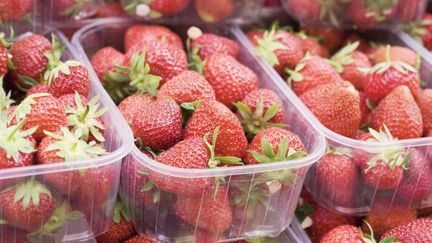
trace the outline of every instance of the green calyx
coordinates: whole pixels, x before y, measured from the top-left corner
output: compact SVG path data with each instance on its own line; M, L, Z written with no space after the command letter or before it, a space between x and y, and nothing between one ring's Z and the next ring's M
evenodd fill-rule
M268 128L274 127L278 127L282 128L287 126L284 124L273 123L269 122L279 112L281 104L277 102L271 105L268 110L264 112L264 105L262 101L261 97L259 97L257 102L255 111L253 113L251 110L245 103L241 102L236 102L234 105L238 110L240 114L243 127L246 133L251 137L255 135L259 132Z
M130 213L128 209L122 202L119 198L116 203L114 212L113 217L113 222L117 224L120 224L121 218L122 217L128 222L130 222L131 216L130 218Z
M7 122L0 122L0 146L6 153L8 159L13 158L14 162L19 162L20 156L21 153L25 154L29 154L35 152L35 145L31 141L26 138L30 136L37 130L37 126L23 131L21 129L25 123L26 119L22 119L18 124L7 127Z
M208 141L208 137L209 133L204 136L204 140L210 152L210 158L208 162L209 169L210 168L214 168L218 167L221 163L225 164L238 165L243 165L243 163L240 158L239 158L232 156L216 156L215 153L216 142L220 127L216 127L212 135L212 140L211 145Z
M100 95L94 96L85 106L83 103L79 95L76 91L75 96L75 103L77 107L76 109L66 106L65 108L67 115L68 126L72 128L72 132L81 129L83 134L82 135L82 140L88 141L90 135L93 135L95 139L101 142L106 141L100 131L105 129L105 127L98 119L109 109L106 107L99 109L100 102Z
M344 156L352 158L353 156L352 150L350 148L341 146L342 147L332 147L328 145L327 144L326 153L324 154L329 155L335 155Z
M29 178L31 179L26 180L4 190L4 192L8 191L15 190L13 201L15 203L22 201L22 205L23 209L28 208L31 204L38 207L40 202L40 195L45 194L50 198L52 197L51 193L47 187L42 183L38 181L33 177Z
M364 221L364 223L368 226L370 233L371 234L364 234L360 226L359 230L360 238L364 243L376 243L376 241L373 234L373 231L370 225L367 221Z
M357 41L356 42L349 44L340 50L334 55L333 55L329 61L331 65L335 68L338 73L342 73L344 70L344 66L352 64L354 61L354 59L352 55L355 50L357 49L361 42Z
M299 198L299 201L295 211L296 218L298 219L301 224L303 229L310 227L312 224L310 216L314 213L315 209L313 205L306 202L301 198ZM309 221L311 222L306 222Z
M61 62L47 74L48 78L47 80L49 85L50 84L51 84L54 79L58 77L61 73L68 76L72 74L70 67L74 67L83 66L80 62L73 60L69 60L65 62L66 63Z
M63 11L62 10L61 15L66 16L70 16L68 17L74 18L79 15L83 8L85 4L90 4L94 2L94 0L74 0L74 4Z
M43 78L44 82L48 82L50 79L50 75L53 70L58 67L61 63L60 59L63 54L65 46L66 45L62 44L54 34L52 34L51 41L52 50L44 52L44 56L48 59L48 62L46 70L43 75Z
M164 15L163 14L157 11L151 9L149 5L155 0L125 0L125 11L132 15L135 15L141 17L148 17L153 19L156 18L160 18Z
M382 0L378 1L374 0L365 0L364 2L366 10L366 15L367 17L371 17L377 22L381 22L386 20L388 15L392 12L394 7L398 4L399 0Z
M254 157L254 159L260 163L268 163L284 161L293 160L305 157L307 153L303 151L296 151L290 148L289 147L289 139L286 135L279 145L277 153L274 152L273 147L264 136L261 140L261 147L262 153L256 152L258 151L253 151L249 150L248 152Z
M302 82L304 79L303 75L300 72L304 69L308 62L309 61L310 61L312 57L310 53L308 51L305 56L303 58L296 66L294 70L293 70L286 68L285 69L285 73L287 74L287 78L286 81L289 86L292 87L292 83L295 82Z
M141 193L144 193L153 191L153 195L152 202L155 203L159 202L160 200L161 192L159 188L155 185L153 181L149 181L145 184L144 184L140 190Z
M33 105L37 103L36 99L39 98L49 96L51 95L47 93L35 93L37 94L33 94L27 97L18 105L13 113L9 118L9 123L14 119L12 118L16 118L17 122L18 122L26 117L26 115L30 113Z
M404 27L405 32L406 32L417 41L421 43L422 43L422 39L421 38L422 36L426 36L430 34L430 32L427 28L432 25L432 19L420 19L420 20L406 24Z
M339 5L341 4L339 0L321 0L320 2L319 0L320 8L319 19L321 20L325 20L323 19L328 18L332 24L333 26L338 27L340 26L340 24L337 18L337 13L335 12L339 11Z
M9 37L10 38L6 39L6 34L3 32L0 33L0 44L4 47L9 50L12 46L15 40L15 36L13 28L10 28L10 32Z
M265 31L263 37L261 38L256 38L257 45L254 50L255 54L260 57L267 61L270 65L274 66L279 64L279 61L275 53L275 51L280 50L284 50L288 48L288 47L276 40L280 37L276 34L276 27L274 24L270 30L271 31Z
M7 115L7 110L9 109L10 105L14 103L14 101L15 100L11 99L11 92L10 92L6 94L5 89L4 91L3 84L4 76L0 76L0 113L1 113L5 112Z
M191 41L189 37L186 42L187 53L188 65L189 69L197 72L202 75L204 71L204 63L200 56L199 57L199 52L201 48L200 44L191 49L190 43Z
M56 155L62 158L66 161L77 161L97 157L106 154L106 150L99 144L97 144L94 140L89 143L85 142L82 138L83 133L81 129L77 129L72 133L65 127L61 128L62 135L53 133L52 132L44 131L46 135L51 137L57 139L58 141L52 144L47 147L46 151L52 151L57 150Z

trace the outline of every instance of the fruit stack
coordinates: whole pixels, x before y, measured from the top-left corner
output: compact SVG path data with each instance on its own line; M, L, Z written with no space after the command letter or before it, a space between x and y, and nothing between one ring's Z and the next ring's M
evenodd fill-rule
M323 154L325 146L321 137L299 113L298 109L280 93L278 86L261 70L255 58L233 39L186 26L179 26L141 25L125 20L118 19L94 24L83 29L74 36L73 41L88 56L101 81L133 129L137 146L123 163L121 184L123 200L131 210L131 218L138 232L151 234L158 239L179 240L192 240L203 234L213 238L231 240L263 236L277 236L292 220L295 206L307 168Z
M121 123L113 124L109 121L117 115L115 110L105 114L111 104L100 84L92 82L88 69L82 63L71 59L71 51L69 46L64 52L64 37L58 33L52 35L51 40L38 34L26 33L13 38L1 37L0 115L0 229L2 233L0 241L5 242L50 241L65 237L74 240L87 239L106 230L118 189L121 160L129 151L121 146L127 146L127 134L121 137L111 138L120 131Z

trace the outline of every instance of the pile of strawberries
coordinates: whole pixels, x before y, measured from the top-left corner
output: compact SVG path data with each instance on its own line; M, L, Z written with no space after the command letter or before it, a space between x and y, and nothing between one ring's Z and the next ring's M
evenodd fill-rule
M86 160L104 155L108 152L104 147L104 127L102 116L106 110L99 105L100 96L96 96L88 100L91 82L87 68L77 61L71 60L64 62L60 60L64 47L53 34L52 42L43 36L35 34L25 34L14 40L1 39L0 52L0 80L1 86L0 93L0 170L18 168ZM39 238L55 231L71 221L86 217L90 220L98 214L102 219L93 219L95 233L105 229L105 201L109 198L116 179L116 172L109 166L69 170L65 172L55 171L34 176L18 177L0 180L0 221L2 225L2 241L12 242L15 236L25 240L26 236ZM64 166L73 167L73 163ZM5 89L11 90L8 94Z

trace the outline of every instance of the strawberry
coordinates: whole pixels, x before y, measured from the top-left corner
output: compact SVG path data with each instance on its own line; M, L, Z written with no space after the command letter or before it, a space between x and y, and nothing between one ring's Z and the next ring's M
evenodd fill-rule
M67 120L66 113L64 107L60 101L56 98L46 93L36 93L38 94L31 95L25 98L16 108L13 114L13 118L14 118L18 121L25 119L25 123L22 129L27 129L35 127L37 128L33 135L35 139L39 141L45 136L44 131L55 132L59 130L63 127L67 126Z
M76 98L79 98L78 103L82 105L86 105L88 103L88 99L84 96L79 94L74 93L76 94L67 94L60 97L57 99L63 104L64 108L69 107L73 109L77 109L78 108L78 104L77 103Z
M137 113L132 122L132 129L136 138L140 138L145 146L147 146L154 150L167 149L179 141L182 135L182 118L180 108L173 99L165 97L161 97L152 101L146 108L146 112Z
M129 96L125 99L118 105L118 109L129 124L132 124L132 122L134 118L137 114L139 114L141 108L145 107L152 102L152 97L147 95L136 94L134 95Z
M373 242L371 241L366 241L363 236L363 232L358 228L352 225L341 225L336 227L331 230L321 239L320 243L348 243L346 242L354 243Z
M381 237L381 241L382 241L390 237L395 241L404 243L415 242L428 242L432 241L432 218L424 218L420 219L417 219L401 225L388 231Z
M179 196L175 204L176 215L190 225L212 232L222 232L230 228L232 221L232 215L233 211L229 201L226 188L220 187L215 194L210 190L205 190L199 198L193 198L186 196Z
M63 63L61 63L51 71L48 81L49 85L49 92L55 97L59 97L66 94L72 94L75 92L87 97L90 91L91 83L88 70L84 65L77 61L70 60Z
M119 2L105 2L97 8L96 17L98 18L117 17L126 17L128 16L126 12L125 12L121 3Z
M250 92L258 88L258 77L251 69L237 61L236 59L228 55L216 53L208 58L205 63L204 70L204 78L208 81L215 91L216 99L231 109L233 106L233 102L240 101Z
M127 5L126 10L135 10L133 13L141 17L147 16L151 18L159 18L165 16L173 15L180 12L186 8L189 3L189 0L152 0L138 5L139 2L129 1L133 3ZM143 6L147 6L148 10L142 13L138 10L143 7ZM144 5L147 3L149 5Z
M417 69L418 69L420 60L416 52L408 48L399 46L393 46L387 47L381 46L383 47L378 48L375 53L373 57L373 62L376 64L380 63L385 62L388 60L395 62L399 61L400 62L406 63Z
M420 109L417 105L408 87L406 86L399 86L386 96L373 111L371 115L371 121L370 126L376 130L379 130L382 126L386 125L393 136L399 139L417 138L422 136L423 132L423 128L422 117Z
M124 36L124 46L126 53L133 45L141 45L146 42L153 41L163 42L167 44L172 45L181 49L183 49L183 43L180 37L175 33L169 29L163 26L157 25L133 25L129 27Z
M29 243L29 241L27 239L27 232L23 231L24 230L19 229L9 226L6 225L1 227L2 237L2 241L6 242L21 243Z
M194 71L185 70L181 73L168 81L159 88L158 96L168 96L174 99L179 105L183 103L193 102L199 100L216 100L215 93L212 87L201 75Z
M411 158L409 163L408 168L404 173L404 177L398 187L396 192L397 196L404 200L404 202L410 203L411 202L419 202L427 196L432 192L432 179L431 175L432 167L429 160L423 154L423 153L416 149L412 149L407 152L410 153Z
M349 7L349 12L351 19L356 26L360 28L369 28L374 27L379 24L389 19L396 14L397 6L397 1L390 1L382 2L362 0L352 0Z
M91 63L96 73L102 84L105 84L107 81L105 75L107 72L111 72L115 71L115 66L123 64L124 60L124 54L123 54L112 47L105 47L100 49L92 56Z
M200 18L205 22L210 23L215 23L220 22L226 19L231 16L235 9L235 5L236 5L235 1L231 0L195 0L195 9Z
M58 0L54 2L53 1L52 7L59 17L60 16L64 16L69 17L73 19L89 17L90 14L94 14L94 11L90 11L92 10L96 10L95 7L98 6L94 1L78 0Z
M370 120L371 109L368 104L368 99L367 95L363 92L359 92L360 101L361 119L361 123L360 121L361 127L366 126L369 124Z
M432 131L432 89L427 89L423 90L419 90L417 93L417 103L421 111L422 116L423 120L424 133L426 134L430 131Z
M49 220L55 209L55 203L56 201L51 192L42 183L37 181L33 177L16 185L0 193L0 207L2 211L2 217L12 226L32 232L37 230Z
M210 33L204 33L194 38L190 38L192 39L190 46L192 50L198 47L197 55L203 60L216 53L220 53L229 55L237 59L239 56L240 51L238 43L235 41L225 37Z
M255 164L273 162L284 161L289 160L294 157L302 154L306 156L306 150L300 138L295 134L287 130L280 128L269 128L262 131L257 134L249 145L248 150L245 156L245 164Z
M18 2L15 2L7 0L1 0L0 3L0 18L2 22L16 21L22 19L26 13L27 13L31 10L33 2L33 0L22 0Z
M304 32L310 36L322 39L322 44L331 52L335 51L343 42L345 34L343 30L341 29L327 27L313 26L305 26L301 28Z
M265 31L261 29L251 29L253 30L249 30L246 34L246 36L251 43L255 46L258 46L257 39L262 39L264 35Z
M323 58L327 58L329 57L329 53L328 49L318 42L315 38L307 36L304 32L300 32L296 34L301 38L304 53L309 53L313 56L319 56Z
M287 7L292 15L298 20L301 22L312 23L320 20L321 10L321 1L309 0L290 0L285 2L287 2Z
M418 72L414 68L407 64L402 62L394 62L388 61L377 64L371 69L368 72L366 79L363 79L363 87L364 91L370 100L375 103L379 102L396 88L402 85L406 85L410 90L414 97L415 96L420 83Z
M37 84L33 86L29 89L28 90L26 94L27 97L34 94L41 93L49 93L49 86L47 84L43 84L43 83L41 84Z
M293 70L289 69L285 69L287 76L287 81L297 95L301 95L307 91L312 89L318 86L325 84L342 81L340 76L334 68L324 59L318 56L311 56L307 54L297 65Z
M3 77L8 73L8 69L10 65L11 67L11 57L9 53L9 50L11 46L13 43L13 37L10 37L9 41L4 38L4 33L1 33L0 36L0 76Z
M345 82L335 82L318 86L304 93L304 94L299 97L318 119L321 123L331 130L339 134L349 137L354 137L361 121L360 102L359 94L351 84L351 83L343 81Z
M317 179L317 185L319 185L321 192L326 194L331 195L331 201L343 206L349 206L353 204L355 197L356 187L359 180L358 175L357 167L353 159L336 150L330 150L324 157L320 159L315 168L315 171Z
M237 109L240 116L241 121L245 131L249 135L254 135L263 130L270 127L283 127L285 113L282 103L276 93L271 90L267 89L257 89L247 94L241 102L237 102L234 104Z
M201 138L205 135L214 131L218 127L220 127L216 143L215 154L222 156L234 156L242 159L247 147L247 140L240 122L236 116L225 106L223 104L216 101L204 101L199 105L186 125L183 132L185 139L193 137Z
M156 241L155 239L150 237L151 236L143 235L136 235L124 241L123 243L156 243Z
M371 64L368 58L365 54L361 52L356 50L359 46L360 42L355 42L350 44L339 50L336 54L332 56L331 60L333 65L343 80L351 82L357 90L363 90L362 82L367 76L364 72L360 71L363 68L371 68Z

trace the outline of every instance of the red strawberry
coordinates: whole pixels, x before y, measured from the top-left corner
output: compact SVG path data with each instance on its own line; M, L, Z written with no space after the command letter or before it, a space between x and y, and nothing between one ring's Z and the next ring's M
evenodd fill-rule
M396 2L391 1L387 2L381 2L361 0L352 0L349 7L349 12L351 19L357 27L361 28L365 28L376 27L374 26L389 19L396 14L397 6Z
M2 241L6 242L21 243L28 243L27 236L28 233L20 229L15 228L5 225L7 226L1 226L2 237Z
M67 127L67 119L65 110L63 104L56 98L46 93L36 93L38 94L31 95L24 99L19 106L18 105L13 114L16 120L21 121L19 120L25 119L25 123L22 129L27 129L37 127L37 129L33 135L36 140L41 140L45 136L44 131L48 131L53 132L60 130L61 127Z
M242 158L247 147L247 141L241 124L237 117L225 106L223 104L216 101L205 101L200 104L191 117L184 130L184 137L185 139L193 137L203 138L207 134L212 133L218 127L220 127L216 144L216 150L215 148L216 155L227 156L234 156L240 158Z
M201 75L194 71L183 71L183 72L171 79L161 86L157 96L168 96L172 98L179 104L189 102L193 102L199 100L216 100L215 93L212 87Z
M246 35L250 42L255 46L258 44L257 41L257 39L262 39L265 31L261 29L254 29L247 32Z
M199 16L204 22L211 23L215 23L220 22L226 19L231 16L235 9L235 1L231 0L195 0L195 9Z
M141 108L146 108L148 104L152 102L153 98L151 96L145 95L136 94L134 95L129 96L121 102L118 106L118 108L128 123L131 124L135 116L140 112Z
M317 38L322 39L322 44L331 52L335 51L343 42L345 34L343 30L341 29L325 27L315 26L307 26L301 28L306 32L306 34Z
M123 242L124 243L156 243L156 240L150 237L151 236L143 235L136 235Z
M276 93L271 90L267 89L257 89L247 94L241 102L235 103L239 115L244 129L248 135L254 135L263 130L270 127L278 127L283 126L284 119L285 113L282 103Z
M319 21L320 17L321 7L321 3L320 1L310 0L290 0L285 2L287 2L287 7L290 11L290 12L295 18L301 22L312 23L316 21Z
M33 2L33 0L22 0L18 2L11 1L7 0L4 0L0 1L0 18L2 22L16 21L19 20L27 13L31 10Z
M203 60L215 53L220 53L230 55L237 59L239 55L240 49L239 51L239 46L237 42L228 38L214 34L210 33L204 33L197 38L192 38L191 45L191 49L197 48L199 49L198 53L199 57Z
M121 53L112 47L105 47L100 49L92 56L91 63L96 73L102 84L105 84L107 81L105 75L108 72L114 72L115 70L114 66L117 65L122 65L124 61L124 54Z
M148 104L145 112L141 112L136 115L132 122L132 129L136 138L140 138L145 146L147 146L154 150L167 149L179 141L182 135L182 118L180 108L171 98L164 97L160 97Z
M2 213L2 217L12 226L32 232L37 230L47 222L55 210L55 198L45 185L37 181L33 177L16 185L9 190L2 191L0 195L0 202Z
M215 195L211 190L205 190L202 196L197 198L193 198L186 196L179 196L176 202L175 207L177 216L192 226L196 226L201 229L207 230L213 232L222 232L230 228L232 221L232 210L226 188L219 187Z
M234 58L231 56L223 54L215 54L206 59L204 70L204 78L208 81L215 91L216 99L225 105L230 108L233 107L233 102L242 100L248 93L258 88L258 78L252 70L240 63Z
M3 77L7 74L8 70L8 63L12 60L10 60L11 58L9 54L9 49L12 43L7 42L4 37L0 36L0 76Z
M126 17L128 16L125 12L121 3L119 2L105 2L97 8L96 17L98 18L117 17Z
M305 104L319 120L324 125L331 130L339 134L349 137L354 137L361 121L360 102L358 91L348 82L335 82L327 84L321 85L310 90L300 96L301 99Z
M367 56L363 53L359 51L356 51L360 43L355 41L353 44L350 44L344 47L331 58L333 65L340 75L343 80L351 82L357 90L363 90L362 81L366 78L367 74L359 70L365 68L371 68L371 64Z
M359 92L360 101L361 119L361 127L368 125L370 121L370 118L371 110L368 105L368 99L367 95L363 92Z
M257 134L249 145L248 150L245 156L245 164L255 164L273 162L284 161L288 160L293 157L293 154L299 155L300 154L306 155L306 150L300 138L295 134L287 130L280 128L269 128L262 131ZM267 150L271 147L272 151ZM301 152L303 153L296 153Z
M66 94L72 94L76 92L82 95L87 97L89 93L91 85L89 74L87 68L83 66L80 62L70 60L64 63L61 63L55 68L51 71L48 82L49 82L49 91L53 96L57 98Z
M388 62L388 60L392 62L397 62L397 61L409 64L410 65L416 69L419 65L419 61L418 56L416 52L408 48L399 46L393 46L387 47L381 46L381 47L377 49L373 57L373 62L376 64L383 62Z
M363 234L361 230L355 226L351 225L341 225L334 228L330 231L321 239L320 243L348 243L346 242L355 243L361 243L365 242L363 239L364 232Z
M157 41L166 43L177 47L183 50L183 43L180 37L175 33L169 29L163 26L157 25L134 25L129 27L125 34L124 39L124 46L126 53L133 45L141 45L142 47L142 43L145 43L151 41Z
M426 89L424 90L419 90L417 93L417 103L421 111L422 116L423 120L424 132L425 134L432 130L432 89Z
M288 76L287 81L297 95L301 95L307 91L312 89L318 86L325 84L342 81L341 77L333 67L324 59L318 56L314 56L306 55L297 65L294 70L286 69L285 70Z
M422 117L420 109L417 105L408 87L406 86L399 86L386 96L372 112L370 126L376 130L380 130L385 124L393 136L399 139L417 138L422 136L423 132L423 128Z
M48 93L49 91L49 86L46 84L37 84L33 86L27 91L26 95L27 97L34 94L41 93Z
M188 5L189 1L190 0L153 0L148 5L151 10L148 14L149 18L154 16L156 17L169 15L173 15L182 11Z
M420 219L417 219L399 226L388 231L381 237L381 241L392 236L394 241L403 243L418 242L428 242L432 241L432 218L424 218Z
M59 101L63 104L65 108L68 107L72 108L73 109L77 109L78 107L76 98L79 98L78 99L78 103L84 105L85 105L88 103L88 99L82 95L80 95L78 94L79 97L77 97L77 94L67 94L58 98Z

